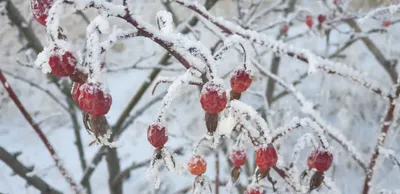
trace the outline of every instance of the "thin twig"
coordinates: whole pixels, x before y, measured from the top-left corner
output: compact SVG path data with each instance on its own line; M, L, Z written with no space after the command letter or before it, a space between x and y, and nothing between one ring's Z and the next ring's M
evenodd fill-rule
M370 185L375 169L376 171L375 167L377 160L380 155L380 150L379 152L380 147L382 147L387 137L388 131L393 122L395 118L395 111L397 103L395 103L395 102L400 94L400 84L396 84L396 89L395 94L396 98L389 98L388 105L384 119L381 125L381 127L379 135L377 139L377 143L375 147L374 151L372 155L366 172L366 176L364 182L363 190L363 194L368 194L370 189Z
M27 79L17 75L14 75L13 73L0 69L3 73L13 78L21 81L28 84L33 87L43 92L47 95L54 101L62 108L67 112L69 112L68 108L62 103L48 90L33 82Z
M26 110L10 86L1 70L0 71L0 80L7 91L10 97L26 119L35 131L45 145L56 165L61 174L66 180L74 191L76 193L81 193L81 189L79 187L70 175L66 169L63 165L61 160L60 159L60 158L46 136L40 128L33 120L29 113Z

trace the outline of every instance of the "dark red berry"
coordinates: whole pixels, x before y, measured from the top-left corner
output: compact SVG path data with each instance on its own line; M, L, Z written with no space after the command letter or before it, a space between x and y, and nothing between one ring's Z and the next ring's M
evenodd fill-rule
M383 25L386 29L387 28L391 25L391 21L384 21Z
M147 135L148 140L154 147L159 149L163 147L168 140L168 136L166 134L166 128L160 124L158 123L153 123L155 124L151 124L148 128Z
M32 0L30 1L31 7L31 9L34 19L38 22L44 26L46 26L46 20L48 16L48 12L51 7L53 3L53 0Z
M321 14L319 15L318 16L318 20L321 25L325 20L326 22L326 16Z
M196 175L201 175L205 173L207 168L207 164L203 157L199 155L194 155L196 156L191 157L188 163L188 170L189 170L191 174Z
M58 49L53 51L51 56L50 57L48 62L50 66L52 74L57 75L55 76L62 77L69 76L73 74L75 70L77 62L76 58L72 55L72 53L67 51L63 53L62 54Z
M313 24L313 21L312 16L308 15L307 17L306 15L306 21L305 22L309 28L312 28Z
M246 162L246 153L244 149L235 149L237 150L232 150L232 152L230 156L230 158L234 166L237 167L243 166Z
M263 189L261 187L253 185L249 185L246 189L244 194L261 194L263 193Z
M226 93L222 85L215 83L211 81L206 84L205 85L202 91L200 99L201 105L204 110L209 114L215 114L220 112L226 107L227 101Z
M78 83L79 82L74 82L72 88L71 94L73 99L77 104L78 102L78 101L81 91L80 93L80 88L82 84Z
M240 93L246 91L250 86L252 82L252 78L249 71L245 69L238 69L234 71L230 81L232 90L237 93Z
M333 162L333 155L330 153L326 151L316 150L314 150L308 158L307 161L307 163L310 168L314 168L321 172L324 172L328 170L332 164Z
M103 92L103 91L100 84L98 83L86 83L81 86L80 91L81 93L78 100L80 108L84 111L88 113L93 117L99 117L103 116L109 112L112 102L112 98L110 94L108 93Z
M275 149L272 144L268 144L267 146L263 146L260 148L258 150L256 154L256 164L259 168L264 170L272 167L275 166L278 160L278 156Z
M289 29L289 25L288 24L284 24L281 29L281 33L286 34L287 34Z

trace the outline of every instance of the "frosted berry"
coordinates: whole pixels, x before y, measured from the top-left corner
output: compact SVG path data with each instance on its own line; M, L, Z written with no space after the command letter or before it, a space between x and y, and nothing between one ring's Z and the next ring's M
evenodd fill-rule
M387 28L391 25L391 21L384 21L383 24L384 27Z
M46 20L48 16L48 12L51 7L53 3L53 0L32 0L30 1L31 7L31 9L34 19L38 22L44 26L46 26Z
M196 156L191 157L188 163L188 168L191 174L196 175L201 175L205 173L207 168L207 164L203 157L199 155L194 155Z
M314 150L308 158L307 161L307 163L310 168L314 168L321 172L324 172L328 170L332 164L333 160L333 155L330 153L326 151Z
M309 28L312 28L313 24L313 21L312 16L308 15L307 17L306 15L306 19L305 22Z
M326 21L326 16L321 14L319 15L318 16L318 22L321 24Z
M258 150L256 154L256 165L261 169L268 169L276 165L276 164L278 160L278 156L275 149L272 144L268 144L267 146L264 146L259 149Z
M238 150L233 150L230 156L230 158L234 166L237 167L243 166L246 162L246 154L245 150L241 149L236 149Z
M230 81L231 87L234 92L239 93L246 91L250 86L252 82L252 78L250 74L249 70L242 69L238 69L234 71Z
M78 83L79 82L74 82L72 88L71 95L73 99L77 104L78 102L78 101L81 91L80 93L80 88L82 84Z
M109 112L112 102L112 98L110 94L106 93L104 93L99 83L86 83L81 86L80 91L81 93L78 100L79 107L84 111L88 113L93 117L99 117L103 116Z
M222 85L215 83L211 81L204 85L204 87L201 94L200 100L202 108L209 114L215 114L220 112L226 107L227 101L226 93Z
M50 57L48 62L50 66L52 74L56 76L61 77L69 76L73 74L75 70L77 62L76 58L72 55L72 53L67 51L62 53L61 54L58 50L54 50L56 51L53 51Z
M289 29L289 25L288 24L284 24L281 28L281 33L286 34L287 34Z
M261 187L252 185L249 185L246 189L244 194L261 194L263 193L263 189Z
M147 138L148 140L154 147L159 149L163 147L168 140L168 136L166 134L166 128L160 124L151 124L148 128L147 134Z

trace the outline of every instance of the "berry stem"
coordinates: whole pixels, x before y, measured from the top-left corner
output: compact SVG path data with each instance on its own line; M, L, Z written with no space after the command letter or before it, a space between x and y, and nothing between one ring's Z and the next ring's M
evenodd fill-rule
M243 44L242 43L238 43L241 47L243 51L244 56L243 59L243 64L245 71L247 68L247 63L246 65L247 61L247 55L246 50Z
M61 160L60 159L60 158L53 147L50 142L37 123L35 123L30 115L24 107L19 99L14 92L1 70L0 71L0 80L2 84L8 93L10 97L15 104L21 112L25 118L35 131L41 140L44 144L51 156L54 161L56 166L60 172L62 176L63 176L75 193L81 193L81 191L79 187L70 175L66 169L63 165Z

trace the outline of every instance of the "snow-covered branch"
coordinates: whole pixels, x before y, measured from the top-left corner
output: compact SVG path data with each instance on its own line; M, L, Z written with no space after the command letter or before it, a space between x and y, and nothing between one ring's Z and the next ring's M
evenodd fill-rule
M253 63L262 75L266 76L273 79L280 85L290 92L297 100L301 107L301 111L306 114L310 116L312 120L318 124L324 131L324 132L328 133L330 137L339 143L353 158L360 166L364 170L366 170L365 159L364 155L359 151L357 149L350 140L347 139L340 131L340 130L333 127L328 124L321 118L320 113L313 109L314 104L307 100L303 94L296 90L293 85L285 81L269 71L263 68L254 60L252 60Z
M347 65L341 63L337 63L320 57L314 54L310 51L306 49L299 49L286 44L281 41L277 41L260 34L254 31L244 29L239 26L227 21L222 18L218 18L212 15L202 6L195 2L194 3L183 0L171 0L194 11L219 28L225 33L231 35L236 34L250 41L266 47L276 54L281 55L286 55L292 57L309 64L309 73L314 73L318 68L329 74L335 74L349 79L358 83L377 94L386 97L390 96L387 89L383 88L379 82L368 77L363 73L356 70Z

